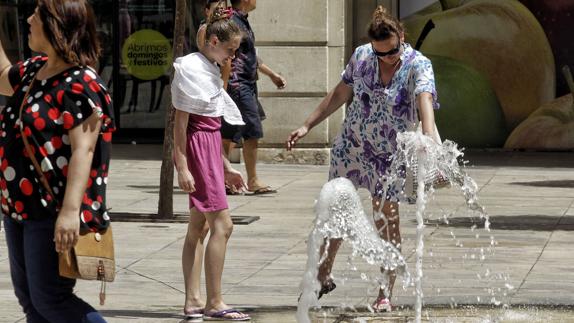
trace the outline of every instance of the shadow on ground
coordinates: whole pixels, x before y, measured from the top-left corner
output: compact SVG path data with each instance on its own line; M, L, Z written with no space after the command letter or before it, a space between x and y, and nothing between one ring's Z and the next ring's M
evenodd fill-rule
M490 216L489 219L491 224L489 228L499 230L517 230L540 231L553 231L557 230L568 231L574 231L574 218L570 217L538 215L516 215L514 216ZM452 217L447 220L441 219L432 219L425 222L428 225L433 225L459 228L484 227L484 219L476 217Z
M523 186L540 187L561 188L574 188L574 180L557 180L553 181L541 181L521 182L517 182L509 183L512 185L519 185Z
M533 167L558 168L572 168L574 165L572 161L573 152L546 152L508 151L493 149L495 150L471 150L465 151L464 160L469 161L467 166L490 167L522 167L526 168Z
M170 313L157 311L139 310L100 310L100 312L104 317L109 318L144 318L155 319L153 318L160 319L171 319L169 318L178 319L182 319L181 315L174 313Z
M115 212L111 211L110 216L113 222L130 222L153 223L185 223L189 222L189 214L176 214L172 217L165 218L161 218L155 213L143 213ZM238 225L247 225L253 223L261 218L258 216L254 216L235 215L231 216L233 224ZM153 226L149 226L147 227L160 228L168 228L165 226L159 226L155 225Z

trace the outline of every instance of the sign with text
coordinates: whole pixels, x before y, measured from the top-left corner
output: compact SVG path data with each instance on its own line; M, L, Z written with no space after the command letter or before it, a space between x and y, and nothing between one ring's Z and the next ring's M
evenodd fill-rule
M164 35L157 31L149 29L143 29L131 34L126 40L123 46L122 53L123 62L129 74L143 80L153 80L163 76L170 67L173 61L172 54L172 47L169 41Z

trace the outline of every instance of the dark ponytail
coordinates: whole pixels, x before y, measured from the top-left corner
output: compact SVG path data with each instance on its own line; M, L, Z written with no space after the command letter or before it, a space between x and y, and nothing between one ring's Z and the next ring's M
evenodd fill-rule
M403 25L399 22L397 18L388 13L387 9L381 5L378 6L373 14L371 22L368 29L368 34L371 40L379 41L388 39L395 35L399 37L404 33L404 29Z

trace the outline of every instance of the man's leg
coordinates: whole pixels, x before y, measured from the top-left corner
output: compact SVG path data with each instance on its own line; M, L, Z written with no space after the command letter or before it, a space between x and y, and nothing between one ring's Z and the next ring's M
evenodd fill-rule
M257 155L258 143L259 139L255 138L251 138L244 141L243 148L243 154L247 176L247 184L249 189L252 190L262 187L262 185L258 180L256 167L257 161Z
M239 141L240 143L241 135L239 127L231 125L222 120L222 125L221 130L223 153L229 161L232 153L236 146ZM226 191L227 195L234 195L238 193L234 188L226 185Z
M231 153L235 147L237 145L230 139L222 139L223 150L226 157L227 158L229 159Z
M228 159L235 146L241 141L241 134L240 130L238 126L229 124L222 119L222 122L220 131L222 139L223 152Z
M249 191L257 193L271 193L275 192L259 179L257 173L258 145L259 139L263 137L263 131L260 113L255 90L251 90L254 92L247 92L242 98L242 114L245 124L246 125L240 128L241 134L244 141L243 146L243 154L247 176L247 186Z

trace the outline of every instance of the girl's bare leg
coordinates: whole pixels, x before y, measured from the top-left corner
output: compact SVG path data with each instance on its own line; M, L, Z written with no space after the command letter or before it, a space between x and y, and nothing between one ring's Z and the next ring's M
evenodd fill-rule
M222 291L221 284L227 244L233 230L233 224L228 209L218 211L204 213L208 222L211 233L205 251L205 271L207 296L205 310L206 315L230 308L222 299ZM230 313L225 317L230 318L237 318L246 317L247 315L240 313Z
M201 299L201 274L204 250L204 240L209 230L208 224L204 215L193 208L190 212L190 220L188 224L188 229L184 244L182 255L182 264L186 296L185 298L184 313L191 314L194 310L203 309L205 303Z

